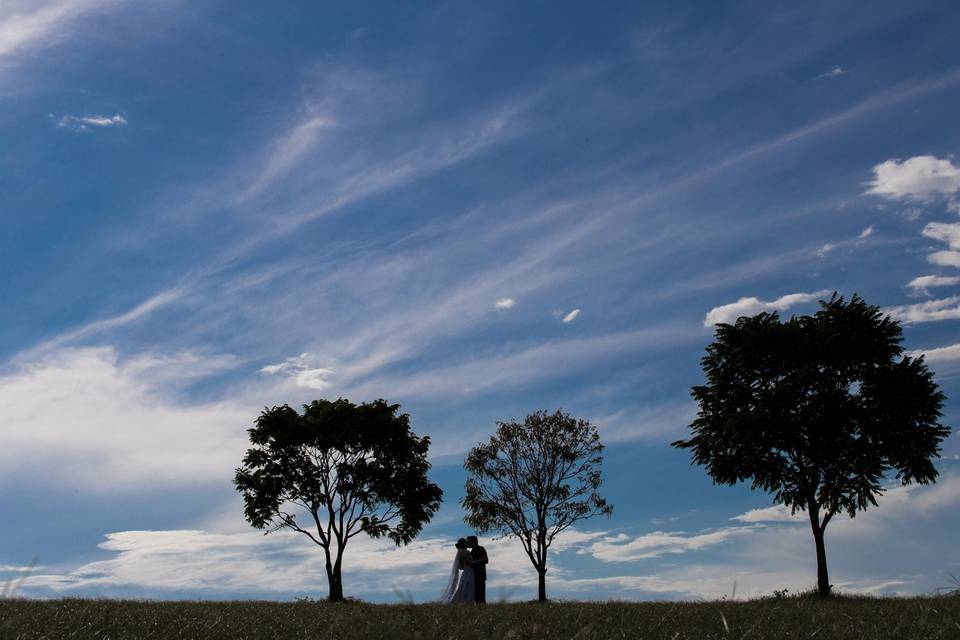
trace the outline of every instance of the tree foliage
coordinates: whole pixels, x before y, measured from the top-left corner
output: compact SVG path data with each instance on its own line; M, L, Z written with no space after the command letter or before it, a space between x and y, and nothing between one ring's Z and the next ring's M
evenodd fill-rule
M692 463L703 465L716 483L732 484L749 479L754 487L773 493L774 502L808 513L817 548L819 593L827 596L830 591L823 537L827 525L838 512L853 516L876 501L890 472L902 483L933 483L939 474L933 462L950 430L938 423L944 398L923 360L903 355L901 326L855 294L848 302L835 293L816 314L781 321L776 312L741 318L733 325L717 324L715 339L702 361L707 383L692 390L700 411L691 425L692 437L672 444L692 451Z
M243 496L247 521L267 533L286 528L303 534L324 549L331 601L343 599L341 572L343 552L349 541L361 533L377 538L386 536L399 546L413 540L439 507L443 491L427 479L429 438L411 433L408 415L399 413L399 406L382 400L356 405L342 398L335 401L317 400L303 407L302 415L287 405L265 409L248 432L251 445L235 475L235 486Z
M468 477L462 505L467 510L466 523L481 532L495 531L518 538L539 575L539 600L546 601L545 578L548 550L557 535L577 522L597 514L609 515L613 508L597 493L601 483L602 446L596 427L586 420L579 420L559 411L552 414L539 411L527 416L523 422L499 422L497 430L487 443L479 444L470 451L465 462Z

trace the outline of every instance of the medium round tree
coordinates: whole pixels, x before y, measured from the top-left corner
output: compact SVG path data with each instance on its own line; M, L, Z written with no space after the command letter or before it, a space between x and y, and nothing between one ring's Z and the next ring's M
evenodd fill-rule
M550 414L540 411L527 416L523 422L499 422L497 430L487 443L479 444L469 452L464 465L468 475L462 506L466 509L465 523L481 532L495 531L518 538L538 574L538 600L546 602L545 578L548 550L556 536L576 522L598 514L610 515L612 508L597 492L601 484L602 446L596 427L588 421L580 420L560 411Z
M419 437L411 432L408 415L399 413L399 406L382 400L356 405L342 398L335 401L317 400L303 407L302 415L287 405L264 410L248 432L251 445L237 470L234 483L244 500L246 518L251 525L268 533L284 528L302 533L324 550L330 601L343 600L342 559L349 540L362 533L375 538L387 536L399 546L413 540L439 507L443 491L427 478L429 437Z
M901 326L855 294L848 302L835 293L815 314L781 321L776 312L738 318L735 324L720 324L702 362L707 383L691 390L700 407L689 439L673 442L673 446L692 450L692 463L703 465L716 483L733 484L750 479L753 488L773 493L774 502L808 513L817 557L817 592L824 597L831 593L823 534L834 515L844 512L851 517L875 502L890 474L904 484L934 482L939 474L933 463L950 429L938 423L944 398L922 358L903 356Z

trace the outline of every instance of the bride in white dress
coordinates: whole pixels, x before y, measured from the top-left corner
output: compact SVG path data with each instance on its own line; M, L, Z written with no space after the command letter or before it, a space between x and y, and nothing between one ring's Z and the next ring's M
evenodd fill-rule
M441 600L446 603L472 603L474 599L474 571L471 563L473 559L470 552L467 548L467 541L461 537L456 544L457 551L451 571L450 579Z

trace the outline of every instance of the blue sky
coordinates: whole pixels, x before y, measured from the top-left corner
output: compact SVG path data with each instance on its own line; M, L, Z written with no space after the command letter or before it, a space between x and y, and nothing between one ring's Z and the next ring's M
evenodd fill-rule
M365 540L346 550L345 591L368 600L395 601L400 590L421 601L439 597L460 534L463 453L503 420L558 406L597 423L606 444L605 494L616 508L611 518L588 521L557 544L547 584L551 596L588 599L705 598L811 588L816 578L812 539L806 525L747 487L718 487L667 443L683 435L696 408L689 396L713 323L764 310L809 314L829 292L859 293L905 323L906 349L925 352L948 398L944 423L954 426L960 413L960 128L960 10L952 2L836 3L816 9L792 3L363 3L74 0L11 0L0 6L0 476L3 484L0 579L15 575L36 555L40 564L23 586L24 594L193 598L322 596L326 589L319 549L297 535L264 537L247 526L230 478L245 448L246 429L264 406L340 396L401 402L418 433L432 436L433 476L447 492L444 507L415 544L402 550ZM946 441L937 486L891 489L873 511L831 524L826 537L832 582L845 591L924 594L947 584L960 565L951 533L960 525L960 441ZM489 586L492 597L533 598L536 577L516 543L493 541Z

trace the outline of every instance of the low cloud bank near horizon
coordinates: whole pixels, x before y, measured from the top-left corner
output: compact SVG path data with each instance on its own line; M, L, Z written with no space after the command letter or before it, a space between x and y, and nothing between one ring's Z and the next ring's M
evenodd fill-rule
M586 600L671 598L692 599L728 596L732 580L737 580L740 597L760 597L785 588L795 593L809 589L816 581L812 536L803 513L791 516L778 506L757 508L729 519L740 524L690 532L658 530L636 533L623 529L573 529L560 536L551 551L547 592ZM286 531L265 536L251 529L245 531L239 512L223 532L190 529L165 531L124 531L107 534L99 547L111 557L89 562L59 573L44 567L25 579L23 594L34 596L94 595L124 589L129 593L149 593L156 597L189 591L214 597L289 597L327 592L322 551L301 534ZM933 530L921 536L927 546L909 574L903 557L892 562L908 530L916 539L918 527L960 507L960 475L953 469L931 486L890 487L875 506L851 519L841 515L829 526L826 539L832 580L841 593L918 594L937 588L944 579L942 560L952 549L950 532ZM387 541L358 537L346 548L344 567L347 594L370 594L378 601L393 601L398 590L413 593L418 601L438 599L453 561L452 537L437 535L435 528L404 548ZM490 588L520 600L528 599L536 591L536 574L517 540L482 538L490 556ZM599 576L585 562L619 567L613 575ZM689 563L678 567L672 559L682 554Z

